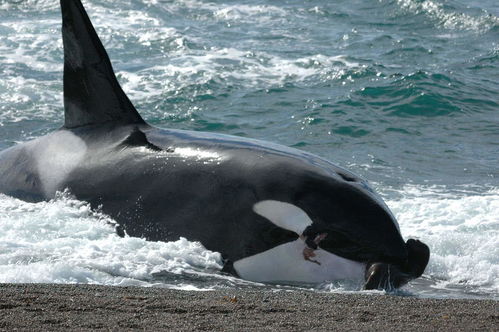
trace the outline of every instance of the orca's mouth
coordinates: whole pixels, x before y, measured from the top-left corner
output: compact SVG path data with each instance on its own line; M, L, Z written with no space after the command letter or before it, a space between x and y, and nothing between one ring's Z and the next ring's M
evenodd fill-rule
M301 237L305 242L307 246L303 253L305 259L315 262L311 257L314 257L313 250L317 249L319 243L321 248L333 254L352 260L360 262L367 262L364 289L377 289L390 290L398 288L404 285L413 279L420 277L423 273L429 261L430 252L427 245L418 240L410 239L404 244L405 248L399 256L393 255L387 255L376 248L361 245L344 234L337 232L320 232L312 225L306 228Z
M400 265L381 262L376 262L368 264L366 269L364 289L368 290L377 289L389 291L401 287L413 279L420 277L423 273L429 261L430 253L428 246L419 240L410 239L406 242L406 246L408 253L408 259L406 264Z

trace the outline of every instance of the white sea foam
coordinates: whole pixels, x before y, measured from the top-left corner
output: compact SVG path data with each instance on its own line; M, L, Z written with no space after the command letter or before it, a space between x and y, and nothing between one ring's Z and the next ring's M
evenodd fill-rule
M59 6L59 2L51 0L10 0L2 0L0 3L0 10L8 10L14 8L21 11L41 11L57 9Z
M47 76L62 72L62 43L60 36L60 20L46 19L40 19L33 15L30 19L25 18L21 20L16 17L3 21L0 27L5 33L0 34L0 65L1 69L0 90L0 108L2 115L0 122L15 122L28 119L43 119L52 118L57 112L59 117L62 104L62 96L60 88L60 75L56 82ZM36 104L37 111L33 112L33 104ZM39 75L44 72L44 76Z
M431 258L425 274L438 282L439 287L469 287L471 291L499 293L499 189L493 189L484 193L476 193L450 194L446 193L445 188L426 188L411 186L403 190L403 198L387 202L398 219L401 227L401 231L405 238L419 238L430 246Z
M254 21L256 17L259 22L270 20L276 17L282 17L286 15L286 11L282 8L274 6L266 5L234 5L230 6L224 6L221 8L214 10L214 16L219 19L234 21L238 21L240 22L245 20L250 19Z
M218 82L225 82L229 80L236 84L246 87L271 88L289 82L299 83L309 79L316 78L324 80L339 80L346 76L360 73L368 69L365 65L354 62L341 55L329 56L318 54L301 58L289 59L267 54L263 52L253 52L230 48L211 48L204 51L195 51L182 50L174 53L173 57L169 60L154 66L133 73L121 71L117 74L123 79L124 88L135 100L159 95L168 91L172 92L194 84L204 84L211 81Z
M478 31L486 31L499 24L499 17L489 14L483 14L475 16L450 10L444 8L443 4L436 1L430 0L418 1L420 0L397 0L397 2L403 9L411 12L417 14L421 13L437 21L443 27L449 29L454 29Z
M189 0L182 0L160 5L166 6L171 11L178 11L184 9L195 10L198 16L209 18L213 17L219 20L234 23L256 22L261 23L272 22L277 18L285 17L288 11L284 8L273 5L258 5L244 4L232 5L223 3L219 3L207 1ZM144 2L153 5L158 5L158 0L147 0ZM199 14L204 12L204 14Z
M13 73L5 72L3 76L4 80L0 82L0 108L1 114L0 123L4 122L9 123L37 119L54 119L54 122L61 118L62 110L62 94L60 91L60 84L54 81L40 80L31 78L27 79L22 76L17 76ZM35 106L36 112L32 111Z
M12 20L2 22L2 26L12 32L5 35L0 35L0 58L3 64L22 64L33 70L45 72L61 71L62 69L62 41L58 32L60 28L60 20L44 20L34 17L30 20L24 18L22 21ZM59 57L54 58L54 52L61 52Z
M197 242L190 242L183 238L173 242L151 242L140 238L120 237L115 233L113 222L109 217L92 211L86 203L74 199L65 192L52 201L33 204L0 195L0 278L0 282L87 283L114 285L140 285L145 286L159 284L154 279L155 274L164 274L181 275L187 273L194 274L221 269L221 258L219 254L207 250ZM162 286L181 287L179 283L166 284Z

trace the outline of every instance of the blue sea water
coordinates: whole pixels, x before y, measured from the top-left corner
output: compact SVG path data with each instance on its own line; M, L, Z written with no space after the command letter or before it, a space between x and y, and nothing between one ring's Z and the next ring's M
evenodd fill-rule
M499 298L499 2L493 0L471 1L419 0L281 1L134 0L118 1L86 0L84 4L108 52L121 84L144 118L154 126L223 133L266 140L315 153L362 175L380 193L399 220L403 237L417 237L429 245L433 254L424 277L407 286L401 294L436 297ZM139 239L117 237L104 216L63 192L54 201L34 204L0 195L0 282L46 282L157 286L187 289L206 289L220 287L266 287L219 275L220 256L184 239L175 242L155 243ZM45 134L63 125L62 87L62 46L58 0L0 0L0 150ZM338 283L313 286L317 291L356 291L359 286Z

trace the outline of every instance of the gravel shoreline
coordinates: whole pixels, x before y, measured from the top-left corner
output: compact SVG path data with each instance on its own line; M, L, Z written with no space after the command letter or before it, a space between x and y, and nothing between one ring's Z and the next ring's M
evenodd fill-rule
M293 331L306 330L318 331L345 330L365 331L379 329L394 331L427 331L431 330L468 331L499 331L499 302L491 300L426 299L385 295L359 294L341 294L292 291L273 292L269 291L223 290L200 292L137 287L118 287L87 285L27 284L0 284L0 331L31 330L57 331L62 330L111 330L115 331L162 330L190 331L195 330Z

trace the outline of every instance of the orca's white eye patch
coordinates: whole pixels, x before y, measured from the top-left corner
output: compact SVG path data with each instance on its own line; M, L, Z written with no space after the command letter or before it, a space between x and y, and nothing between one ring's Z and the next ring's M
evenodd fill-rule
M284 202L272 200L267 200L256 203L253 207L254 212L263 217L264 217L276 225L287 230L295 232L297 235L301 235L306 228L312 224L312 221L306 213L300 208L292 204Z

